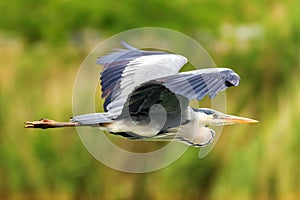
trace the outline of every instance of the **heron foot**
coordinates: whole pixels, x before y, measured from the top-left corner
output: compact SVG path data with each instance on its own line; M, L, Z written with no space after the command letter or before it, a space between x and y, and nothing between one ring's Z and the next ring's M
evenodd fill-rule
M26 121L24 124L26 125L23 127L28 128L39 128L43 129L52 128L67 127L71 127L80 126L80 124L76 122L56 122L56 121L44 118L43 118L38 121Z
M28 128L40 128L45 129L55 127L56 123L57 123L56 121L44 118L43 118L38 121L26 121L24 124L26 125L23 127Z

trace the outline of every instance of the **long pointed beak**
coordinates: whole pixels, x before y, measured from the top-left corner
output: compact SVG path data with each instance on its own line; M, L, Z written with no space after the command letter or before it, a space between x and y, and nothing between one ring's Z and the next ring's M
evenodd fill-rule
M259 121L253 119L242 117L230 115L225 115L224 118L225 123L229 123L227 124L233 123L248 124L254 123L258 123Z

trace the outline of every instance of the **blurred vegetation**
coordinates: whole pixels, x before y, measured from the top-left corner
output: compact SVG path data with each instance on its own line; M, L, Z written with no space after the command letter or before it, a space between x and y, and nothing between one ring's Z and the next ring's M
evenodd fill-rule
M105 0L98 1L88 0L84 1L58 0L29 1L12 0L0 2L0 123L1 127L0 140L0 199L300 199L300 123L300 92L299 88L300 58L300 2L296 0L282 1L207 0L195 1L172 0L172 2L160 0L142 1L129 0L116 2ZM228 112L260 119L259 125L226 127L213 151L203 159L197 159L198 149L190 148L180 159L170 166L157 172L145 174L128 174L119 172L102 165L89 154L81 143L74 129L40 130L25 130L22 125L24 121L42 116L57 119L68 119L72 112L71 104L73 82L81 62L94 45L109 36L128 29L143 26L158 26L180 31L198 40L207 50L218 66L229 66L241 75L242 81L239 87L228 91Z

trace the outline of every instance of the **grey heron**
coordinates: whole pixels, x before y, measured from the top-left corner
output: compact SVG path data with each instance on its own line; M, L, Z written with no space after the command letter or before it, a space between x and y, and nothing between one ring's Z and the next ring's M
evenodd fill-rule
M188 62L187 58L181 55L160 51L141 50L133 47L122 41L124 49L116 49L110 53L97 59L96 63L102 65L104 68L100 75L102 95L105 100L103 107L105 112L101 113L93 113L73 116L69 122L58 122L46 119L42 119L39 121L29 121L25 122L25 127L30 128L49 128L75 126L86 126L97 127L110 133L131 139L142 140L175 140L183 142L189 145L199 147L207 145L212 141L215 134L213 130L209 126L217 126L228 125L238 123L257 123L257 120L225 114L208 108L193 108L188 104L192 99L201 100L207 95L212 99L220 92L232 86L238 86L240 78L233 70L226 68L211 68L201 69L184 72L179 72L182 67Z

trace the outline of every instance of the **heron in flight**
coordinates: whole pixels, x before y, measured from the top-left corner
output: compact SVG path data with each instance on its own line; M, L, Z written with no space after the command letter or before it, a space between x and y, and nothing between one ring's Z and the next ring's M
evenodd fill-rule
M75 126L86 126L97 127L110 133L131 139L142 140L173 140L180 141L192 146L199 147L207 145L212 141L215 134L213 130L209 126L220 126L238 123L254 123L259 122L252 119L225 114L208 108L192 108L189 104L192 99L201 100L207 95L212 99L220 92L232 86L238 86L240 79L238 75L233 70L226 68L213 68L201 69L184 72L178 72L188 61L184 56L161 51L153 51L137 49L122 41L124 49L117 49L110 53L97 59L96 63L102 65L104 68L100 76L102 92L102 98L106 98L103 106L105 112L85 114L77 116L73 116L69 122L58 122L46 119L42 119L39 121L29 121L25 122L25 128L49 128Z

